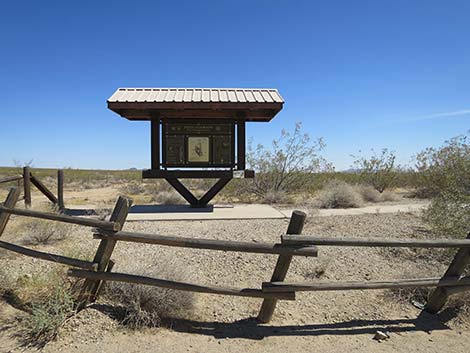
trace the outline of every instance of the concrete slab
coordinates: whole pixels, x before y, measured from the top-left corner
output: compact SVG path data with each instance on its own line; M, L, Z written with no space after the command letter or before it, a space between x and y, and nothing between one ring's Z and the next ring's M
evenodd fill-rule
M220 220L243 219L282 219L287 217L283 213L271 206L259 204L248 204L246 205L216 205L201 209L191 208L187 205L136 205L131 207L127 220L128 222L137 221L171 221L194 220Z
M341 209L320 209L313 215L322 217L333 216L356 215L367 214L378 214L399 213L414 212L423 210L428 207L428 203L420 203L418 204L406 204L384 205L380 205L368 206L359 208ZM285 209L279 211L289 218L293 210L293 209Z

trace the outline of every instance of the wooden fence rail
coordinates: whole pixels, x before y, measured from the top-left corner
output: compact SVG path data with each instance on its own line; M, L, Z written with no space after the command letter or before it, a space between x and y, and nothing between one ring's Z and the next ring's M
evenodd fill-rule
M401 239L379 238L338 237L328 237L302 236L282 235L282 243L285 244L303 246L315 245L336 246L365 247L398 247L421 248L470 248L470 239Z
M22 180L24 178L20 175L15 175L17 176L10 176L2 178L0 178L0 184L9 182Z
M0 184L14 181L18 181L18 188L20 185L20 181L23 181L23 191L24 195L22 198L24 201L26 207L31 207L32 202L31 195L31 184L34 186L52 202L53 204L58 206L61 211L65 209L63 193L64 183L64 173L61 169L57 171L57 196L35 175L31 172L31 168L28 166L24 166L22 175L16 175L0 178Z
M86 269L94 270L97 268L97 264L87 261L72 258L60 255L34 250L19 246L8 242L0 241L0 248L31 257L42 259L48 261L54 262L81 268Z
M316 291L349 290L380 289L403 288L434 287L463 286L470 286L470 275L469 277L439 278L409 279L403 279L383 281L355 281L333 282L304 282L300 283L280 282L267 282L263 283L263 292L270 292L275 293L279 292Z
M85 278L97 281L114 281L150 285L164 288L202 293L237 296L260 298L274 298L288 300L295 300L295 295L294 291L284 291L281 293L268 293L260 289L246 288L241 289L228 287L206 286L160 279L122 273L100 272L96 272L73 269L69 269L68 274L73 277Z
M238 241L219 240L211 239L182 237L165 235L152 234L120 231L115 233L98 232L93 235L97 239L104 239L111 238L115 240L142 243L153 244L166 246L213 250L243 252L246 253L262 253L269 254L307 256L316 257L318 252L316 247L312 246L301 247L291 246L285 244L265 243L258 243Z
M69 216L55 213L48 213L15 208L19 195L19 189L12 187L4 204L0 206L0 237L11 214L94 227L94 238L101 239L93 261L86 261L26 248L0 240L0 247L24 255L75 267L67 271L70 276L85 279L80 298L79 308L83 308L88 302L96 300L105 281L116 281L155 286L178 290L202 293L260 298L264 299L257 318L262 322L270 322L278 300L295 300L295 293L299 291L353 290L422 287L436 287L425 308L428 312L437 312L444 306L448 296L470 289L470 276L464 276L465 269L470 263L470 234L465 240L447 239L403 239L307 236L301 234L306 217L304 212L294 211L290 220L286 234L280 236L280 243L258 243L153 234L122 231L132 200L122 197L118 198L109 221ZM260 288L236 288L184 283L123 273L112 272L114 262L110 259L117 241L133 242L176 247L249 253L272 254L278 255L276 266L269 282L263 282ZM285 281L293 256L317 257L318 246L414 247L431 248L459 248L457 253L443 277L439 278L426 278L371 281L304 282L297 283ZM26 166L27 177L23 180L35 180ZM59 193L58 203L63 205L63 193ZM63 174L58 172L59 184L63 184ZM25 202L28 197L25 191Z
M106 230L116 230L120 229L120 224L116 222L106 221L94 219L77 217L60 214L35 211L24 209L11 208L4 206L0 206L0 213L12 214L16 215L49 220L80 225L85 226L99 228Z

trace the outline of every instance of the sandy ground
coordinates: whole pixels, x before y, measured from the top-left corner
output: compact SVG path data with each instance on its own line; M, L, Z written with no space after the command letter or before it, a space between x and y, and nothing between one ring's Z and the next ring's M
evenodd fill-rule
M101 301L84 310L67 322L61 330L58 338L41 349L23 345L19 339L16 318L23 314L4 302L0 302L0 352L107 352L310 352L318 350L324 352L376 352L468 352L470 344L467 322L458 317L451 307L438 316L423 313L411 304L397 299L387 290L370 291L319 292L299 293L295 302L280 301L271 324L259 325L254 321L262 300L245 298L197 294L194 312L181 319L174 320L169 328L151 328L135 331L122 327L113 317L106 302ZM177 268L182 269L194 283L246 287L259 287L261 282L269 279L275 264L276 256L174 248L119 242L114 252L115 271L124 272L133 260L157 268L162 259L169 258L178 261ZM287 277L291 281L314 281L313 274L324 268L325 273L320 280L371 280L429 276L440 276L448 265L428 258L428 252L415 250L387 250L376 248L355 248L321 247L318 258L295 258ZM157 222L128 222L124 230L207 238L276 242L287 227L288 220L248 220ZM417 213L337 215L327 217L310 216L303 233L335 236L346 235L352 236L425 237L423 226ZM90 229L76 227L67 239L37 248L57 252L73 249L95 249L99 241L93 240ZM0 265L3 270L28 273L41 270L50 265L40 261L1 252ZM2 240L22 243L17 231L22 227L19 218L13 216ZM98 192L86 189L86 195L79 193L68 197L94 202ZM390 333L390 339L380 342L372 339L377 329ZM116 191L105 189L107 199L103 204L109 205L116 196Z

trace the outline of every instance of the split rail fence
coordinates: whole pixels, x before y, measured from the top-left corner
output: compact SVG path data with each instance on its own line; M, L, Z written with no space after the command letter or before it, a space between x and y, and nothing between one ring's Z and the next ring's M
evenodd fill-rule
M52 203L58 207L61 211L65 209L64 200L64 171L60 169L57 172L57 196L32 172L29 166L23 167L23 173L20 175L16 175L0 178L0 184L16 181L19 190L22 182L23 186L23 196L19 199L23 199L26 207L31 207L32 202L31 195L31 185L35 186L38 190L48 198Z
M86 261L26 248L0 240L0 247L21 254L74 267L68 270L68 276L85 279L79 298L79 306L83 307L88 303L97 299L104 281L114 281L148 285L179 290L213 294L262 298L263 300L258 316L258 321L266 323L271 320L278 300L295 300L295 293L301 291L356 290L414 287L436 287L424 309L434 314L444 306L448 297L453 294L470 289L470 276L464 276L465 269L470 262L470 236L463 240L447 239L435 239L429 240L343 237L325 237L301 235L306 216L302 211L293 211L286 234L282 235L279 243L259 243L172 236L122 231L132 200L119 196L109 221L77 217L54 213L47 213L15 208L19 193L18 188L12 188L0 210L0 237L11 214L16 215L76 224L94 228L94 238L100 240L96 253L92 261ZM203 285L179 282L124 273L112 272L114 262L110 259L117 241L133 242L176 247L279 255L270 281L264 283L258 288L238 288ZM402 279L382 281L286 282L285 279L293 256L301 256L316 257L320 246L408 247L431 248L458 248L457 253L444 275L439 278Z

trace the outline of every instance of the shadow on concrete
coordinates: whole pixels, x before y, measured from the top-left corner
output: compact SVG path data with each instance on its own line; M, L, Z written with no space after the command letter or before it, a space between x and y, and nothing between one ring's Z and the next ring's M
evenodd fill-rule
M143 214L150 213L209 213L213 212L214 206L210 205L204 208L191 208L190 205L135 205L130 208L129 213L139 213Z

